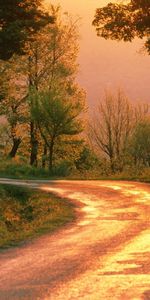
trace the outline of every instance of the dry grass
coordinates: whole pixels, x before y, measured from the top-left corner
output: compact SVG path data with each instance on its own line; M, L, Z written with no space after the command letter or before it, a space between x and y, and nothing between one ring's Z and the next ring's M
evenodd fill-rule
M52 232L62 226L68 222L72 221L74 217L74 209L73 205L64 199L59 199L58 197L54 196L49 193L38 191L33 191L20 187L16 187L10 186L0 185L0 248L16 245L18 242L35 237L41 234L48 232Z

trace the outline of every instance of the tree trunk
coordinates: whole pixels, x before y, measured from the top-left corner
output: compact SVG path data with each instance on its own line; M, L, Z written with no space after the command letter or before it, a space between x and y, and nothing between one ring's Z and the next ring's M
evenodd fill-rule
M47 145L45 144L44 146L42 160L42 168L46 169L45 168L46 166L46 162L47 150Z
M9 157L14 158L16 155L18 149L21 142L21 139L19 138L14 138L13 141L13 145L11 151L9 153Z
M111 156L110 157L110 164L111 170L114 175L115 171L115 163L113 155Z
M49 169L51 172L53 165L53 153L54 143L54 139L52 139L49 149Z
M37 131L37 129L34 122L32 121L31 120L30 127L30 132L31 136L30 138L31 148L30 161L30 165L33 165L37 167L37 162L38 146Z

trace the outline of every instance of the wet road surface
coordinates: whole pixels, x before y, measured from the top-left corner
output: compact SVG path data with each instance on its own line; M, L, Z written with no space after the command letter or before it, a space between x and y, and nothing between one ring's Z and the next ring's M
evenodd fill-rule
M27 185L33 187L38 187L44 190L56 193L60 196L67 198L77 204L76 209L77 217L75 221L62 229L51 235L48 234L24 245L0 252L0 300L16 300L20 299L35 300L73 300L77 299L81 300L105 300L109 299L114 300L150 300L150 185L139 183L115 181L42 181L32 182L27 181L25 182L14 182L17 184ZM6 182L6 180L0 180L0 182Z

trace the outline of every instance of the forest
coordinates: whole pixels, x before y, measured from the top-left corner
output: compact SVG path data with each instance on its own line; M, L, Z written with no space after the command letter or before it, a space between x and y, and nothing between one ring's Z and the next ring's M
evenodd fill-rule
M1 3L0 18L0 122L0 170L1 176L20 177L24 178L37 177L62 177L67 176L71 178L107 178L111 176L121 178L147 178L150 173L150 120L148 103L135 103L127 97L125 92L120 87L116 90L106 90L95 110L91 113L88 108L85 90L77 83L79 42L79 28L78 21L66 13L62 14L60 7L51 6L51 10L46 11L41 0L29 1L24 1L21 6L20 1L16 0L12 5L6 1L5 5ZM129 5L117 4L112 4L97 10L93 23L99 36L117 40L131 41L137 36L142 39L146 37L145 50L149 55L149 5L147 10L146 2L132 1Z

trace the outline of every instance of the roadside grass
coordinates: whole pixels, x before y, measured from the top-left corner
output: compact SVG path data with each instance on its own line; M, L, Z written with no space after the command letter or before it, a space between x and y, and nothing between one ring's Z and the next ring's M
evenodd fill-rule
M57 177L53 175L47 170L45 170L41 168L37 168L29 165L22 162L17 162L13 160L9 159L4 160L0 159L0 177L8 178L21 179L47 179L51 178L54 179Z
M53 167L51 171L47 169L44 169L40 167L35 167L28 164L22 161L17 161L14 159L4 158L3 160L1 157L0 162L0 177L6 178L19 179L52 179L63 178L69 175L70 173L70 164L65 161Z
M29 165L24 162L14 160L10 159L0 159L0 177L14 179L42 180L43 179L55 180L59 179L76 180L118 180L131 181L150 182L150 168L140 168L136 169L135 167L131 167L127 169L120 173L110 174L105 174L104 170L98 169L88 170L84 170L70 169L68 165L63 163L55 167L51 172L47 169L37 168Z
M66 179L71 180L102 180L123 181L134 181L145 182L150 183L150 169L146 172L145 170L143 173L139 174L131 174L123 173L119 173L108 175L102 175L97 172L95 173L89 172L85 172L78 174L71 174L71 175L66 177Z
M137 169L131 168L130 170L121 172L122 173L114 174L112 175L104 178L104 179L109 180L113 180L136 181L148 183L150 183L150 168Z
M52 232L57 229L71 221L75 218L74 205L66 200L61 198L61 199L49 193L37 190L32 190L27 188L9 185L0 185L0 249L5 248L16 245L20 242L33 238L45 233Z

